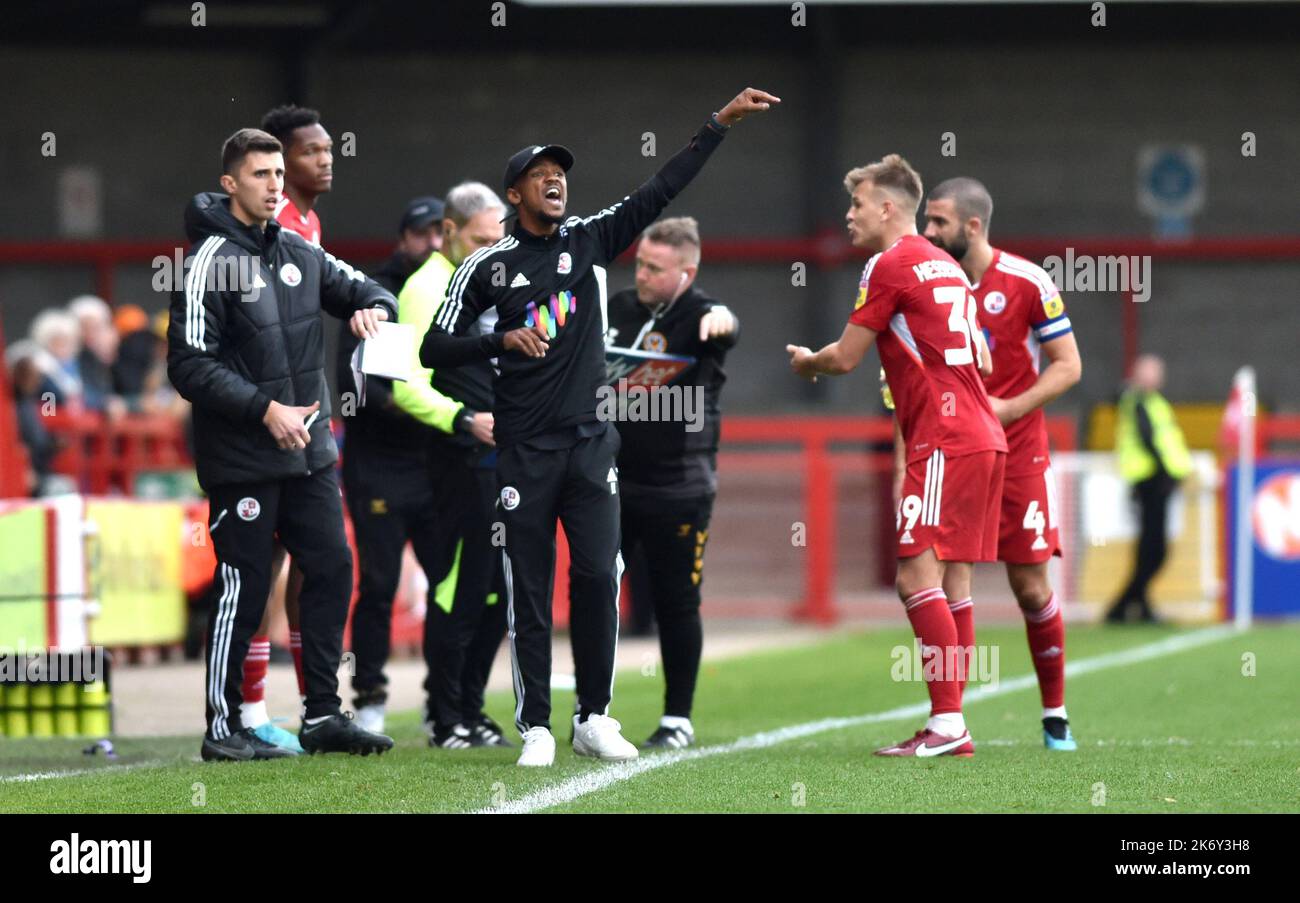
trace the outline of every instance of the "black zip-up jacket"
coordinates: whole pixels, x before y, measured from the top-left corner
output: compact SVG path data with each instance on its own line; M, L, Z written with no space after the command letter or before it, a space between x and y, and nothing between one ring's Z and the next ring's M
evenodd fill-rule
M399 458L421 463L426 459L429 430L394 404L392 397L392 380L368 374L365 378L365 406L359 405L359 399L353 399L356 407L344 409L345 445L355 448L359 446ZM395 251L386 262L370 274L373 280L396 297L409 277L419 266L399 251ZM360 342L348 328L339 331L336 361L336 378L340 396L357 392L350 358Z
M349 448L381 453L387 457L425 465L434 446L446 445L471 453L476 460L484 451L458 418L455 433L448 435L421 422L397 406L392 395L392 380L371 375L366 377L365 405L357 407L352 415L345 418L345 444ZM433 373L432 386L440 392L462 403L471 412L491 412L493 368L486 359L454 368L441 368ZM419 266L398 251L371 275L381 285L397 296ZM341 392L356 392L350 359L359 341L348 329L340 332L336 371ZM489 312L473 329L491 329L495 313Z
M703 342L699 341L699 324L705 313L721 304L693 285L672 302L655 311L640 302L634 288L620 291L610 299L607 341L612 346L694 357L697 361L681 373L671 385L688 392L702 387L703 407L692 416L701 418L699 431L688 431L685 421L618 420L617 426L622 440L618 461L620 490L625 496L639 494L683 499L716 493L716 457L720 435L720 391L727 378L723 368L727 352L739 339L739 326L730 334Z
M711 123L706 123L685 147L630 196L590 217L569 217L551 236L537 236L518 226L501 241L468 257L454 275L445 301L421 345L421 361L434 371L486 358L498 357L494 392L495 442L501 447L597 421L598 390L605 382L604 342L607 314L607 265L626 249L700 170L723 136ZM552 335L546 355L537 359L503 349L503 333L526 326L540 325ZM494 306L498 315L494 330L476 336L470 328L483 313Z
M227 195L201 192L185 208L185 227L191 245L181 286L173 291L170 309L168 375L178 392L192 403L196 465L200 486L281 479L313 473L336 462L338 451L330 430L331 405L325 375L322 309L337 317L348 318L357 310L378 305L387 308L390 321L396 319L396 302L391 294L357 270L271 221L262 229L240 223L231 213ZM280 450L262 420L272 400L288 405L322 404L306 449Z

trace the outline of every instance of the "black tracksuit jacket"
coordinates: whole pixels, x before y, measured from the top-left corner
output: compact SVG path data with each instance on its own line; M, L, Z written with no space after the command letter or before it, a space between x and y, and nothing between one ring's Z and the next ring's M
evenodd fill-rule
M322 311L347 319L357 310L382 305L396 321L396 299L373 280L271 220L264 229L240 223L230 211L230 199L223 193L200 193L185 208L185 227L191 245L181 286L173 291L170 309L168 375L178 392L193 404L194 441L197 475L201 486L264 481L309 475L336 463L338 451L330 429L331 404L325 376ZM281 450L261 420L273 400L289 406L321 402L320 413L310 429L311 440L305 449Z
M498 369L494 387L495 440L499 448L597 420L598 389L606 383L603 336L607 325L607 267L697 174L723 136L708 123L648 181L620 202L586 218L570 217L550 236L537 236L518 226L503 240L468 257L454 275L445 301L421 346L421 362L435 371L496 356ZM503 350L503 333L529 325L542 325L552 335L546 355L538 360ZM493 306L498 316L493 331L472 335L470 327Z
M389 457L406 459L422 465L426 457L431 430L396 406L392 399L392 379L367 374L365 378L365 406L356 405L344 420L345 430L344 440L347 447L378 451ZM398 251L370 274L376 282L396 297L409 277L419 267ZM348 328L340 329L336 357L336 381L340 394L358 392L350 361L359 341Z
M611 346L694 357L696 362L680 374L673 384L687 391L703 388L702 430L688 431L684 422L620 421L617 425L622 441L618 461L621 490L624 495L649 495L676 498L692 498L716 493L716 461L721 425L720 394L727 377L723 368L728 350L739 340L739 326L730 334L703 342L699 341L699 325L704 314L721 304L693 285L671 303L656 311L639 302L635 288L620 291L609 300L609 327L606 338Z

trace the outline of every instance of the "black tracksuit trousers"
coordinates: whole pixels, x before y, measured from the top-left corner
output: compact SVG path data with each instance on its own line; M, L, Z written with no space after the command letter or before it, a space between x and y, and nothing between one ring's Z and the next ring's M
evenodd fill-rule
M1148 590L1150 584L1165 563L1168 551L1166 536L1169 502L1178 484L1166 474L1162 473L1134 485L1134 491L1140 510L1140 530L1133 573L1113 610L1123 614L1129 606L1136 606L1143 617L1151 617L1151 611Z
M552 651L551 592L555 559L556 519L563 525L570 551L570 629L577 682L578 709L582 717L607 713L612 694L618 626L618 594L623 568L619 548L619 499L615 462L620 441L617 431L605 423L603 431L588 435L595 428L572 430L571 444L556 449L553 442L521 442L500 450L497 472L500 489L498 515L505 527L504 568L516 703L516 724L521 733L534 726L550 727Z
M652 607L658 626L665 681L664 715L690 718L702 652L703 633L700 609L704 554L713 503L713 495L682 499L626 494L622 500L622 549L627 559L645 569L641 576L632 571L632 584L637 606Z
M240 712L243 666L251 639L260 625L268 598L276 534L305 575L300 601L307 718L326 716L339 712L337 672L341 662L343 635L352 585L352 556L346 540L341 499L332 464L311 475L271 481L213 486L209 494L209 532L217 559L208 620L205 687L207 736L218 741L241 729Z
M387 698L384 668L390 656L393 603L400 579L403 551L408 539L432 587L451 564L442 535L443 514L437 506L429 469L423 459L404 458L352 441L344 450L343 479L358 552L359 583L357 604L353 611L351 646L356 659L352 683L359 705L381 703Z
M345 457L344 477L358 550L360 573L359 597L352 619L352 648L356 657L353 684L360 705L381 702L387 698L384 668L390 655L393 603L400 577L403 550L408 539L429 583L422 648L428 671L425 683L428 719L441 728L473 723L482 712L486 682L505 631L504 603L487 605L489 592L502 595L498 551L490 542L492 507L497 495L493 470L470 467L464 449L432 454L428 462L399 459L354 445ZM449 610L438 601L447 594Z
M495 468L478 464L472 452L448 445L430 456L434 473L434 505L443 521L443 557L449 562L448 569L431 576L423 649L429 669L425 684L427 701L426 719L443 731L461 723L469 727L483 715L485 687L496 655L506 631L506 601L502 575L500 530L494 530L497 487Z

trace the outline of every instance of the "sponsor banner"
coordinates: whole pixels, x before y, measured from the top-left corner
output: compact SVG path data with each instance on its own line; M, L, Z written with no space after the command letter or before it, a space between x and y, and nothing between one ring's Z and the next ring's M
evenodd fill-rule
M1300 615L1300 541L1300 460L1263 459L1257 463L1251 512L1245 527L1251 531L1253 566L1253 615L1257 617ZM1231 550L1235 548L1237 530L1236 491L1239 469L1234 465L1229 471L1225 493L1227 501L1227 588L1229 603L1229 618L1235 611L1233 561Z
M185 624L185 602L181 579L181 546L176 539L183 534L183 505L166 501L158 503L107 500L87 500L86 518L94 524L97 553L89 564L92 595L98 599L99 612L88 624L92 643L106 646L168 644L183 640Z
M45 648L49 642L48 634L46 526L47 518L45 506L38 503L8 506L0 514L0 546L4 551L0 558L0 648Z

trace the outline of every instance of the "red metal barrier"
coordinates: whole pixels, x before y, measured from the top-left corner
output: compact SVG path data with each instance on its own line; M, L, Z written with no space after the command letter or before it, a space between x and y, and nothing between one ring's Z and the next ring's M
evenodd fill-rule
M1261 442L1266 448L1277 442L1300 442L1300 415L1273 414L1259 417L1258 428Z
M1300 236L1197 237L1183 241L1112 235L1108 236L1024 237L1003 237L998 246L1036 261L1072 248L1076 255L1151 256L1158 259L1216 262L1300 259ZM0 241L0 265L32 265L81 264L95 268L95 292L112 303L116 266L152 262L160 256L170 261L182 243L174 239L106 241ZM825 268L863 263L863 252L849 245L840 229L828 229L812 235L766 237L720 237L709 240L710 264L763 263L798 261ZM385 239L343 239L330 241L329 251L349 261L384 260L392 251L392 242Z
M61 412L45 420L47 429L61 440L64 446L52 463L53 471L73 477L84 494L102 495L118 492L129 495L133 493L136 476L143 471L185 468L192 465L186 446L181 422L165 415L129 415L114 419L93 412L81 413Z
M723 419L719 470L731 467L776 471L803 470L803 506L807 554L803 580L803 598L793 611L796 618L827 625L837 620L833 583L836 572L837 525L837 476L851 470L889 468L893 438L892 419L885 417L822 417L814 416L730 417ZM1047 427L1052 448L1063 451L1077 449L1077 431L1073 418L1047 417ZM882 560L893 560L894 554L889 532L882 534ZM737 445L768 445L769 451L732 451ZM857 445L853 452L835 452L832 446ZM875 445L875 456L866 454ZM791 445L797 446L797 452L788 451Z
M1149 256L1158 260L1207 262L1284 261L1300 259L1300 236L1195 237L1187 240L1159 240L1144 236L1003 237L998 246L1037 262L1070 249L1078 256ZM110 302L114 302L116 267L127 264L150 264L161 257L170 263L181 243L174 239L149 240L0 242L0 265L88 265L94 268L94 292ZM802 261L820 269L863 264L864 253L848 244L841 229L828 228L809 235L762 237L716 237L709 241L709 263L715 265ZM386 259L392 251L392 242L385 239L343 239L330 241L330 252L355 264ZM1126 298L1120 312L1124 368L1127 373L1140 345L1137 307ZM630 263L631 249L621 257Z

